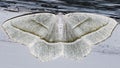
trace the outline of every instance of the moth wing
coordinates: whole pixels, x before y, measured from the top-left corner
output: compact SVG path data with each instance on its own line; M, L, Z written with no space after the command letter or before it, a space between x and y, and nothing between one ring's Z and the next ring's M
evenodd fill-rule
M15 42L17 42L25 45L29 47L31 51L32 54L40 59L40 61L46 61L51 60L55 58L60 55L61 50L61 46L59 46L47 43L44 39L43 41L44 36L46 36L49 30L47 30L51 27L51 23L52 25L56 20L55 15L48 13L38 13L36 14L32 14L18 17L11 19L7 21L2 25L4 29L10 38L11 39Z
M117 24L117 22L111 18L106 17L101 15L86 13L70 13L65 15L66 23L69 23L67 24L71 25L71 27L75 35L75 36L77 39L76 41L70 44L65 44L64 47L64 56L71 59L76 59L78 60L84 57L90 53L92 46L106 39L111 36L111 34Z

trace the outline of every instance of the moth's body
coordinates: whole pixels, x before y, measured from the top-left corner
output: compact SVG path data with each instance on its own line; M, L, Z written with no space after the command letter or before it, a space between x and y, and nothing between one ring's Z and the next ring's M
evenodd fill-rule
M54 59L60 56L63 56L68 58L73 59L79 60L85 56L88 55L91 50L92 46L104 40L110 36L117 23L116 21L110 18L103 16L94 14L86 13L70 13L65 15L61 14L56 15L49 13L38 13L36 14L26 15L6 21L4 25L3 23L3 27L7 33L13 41L21 43L28 46L30 49L32 54L37 57L42 61L46 61Z
M56 17L58 17L57 28L58 26L58 41L62 41L63 39L63 30L65 22L64 24L62 18L63 15L60 14Z

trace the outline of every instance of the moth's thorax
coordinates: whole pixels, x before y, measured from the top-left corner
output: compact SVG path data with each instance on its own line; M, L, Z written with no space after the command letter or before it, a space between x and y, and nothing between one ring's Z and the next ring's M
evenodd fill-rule
M64 38L65 25L67 23L64 22L65 18L64 20L64 15L60 13L54 17L55 19L54 20L55 22L52 22L50 28L48 29L48 33L44 38L44 40L50 43L64 42L66 41L65 36ZM57 21L55 21L55 20L56 20Z
M55 16L57 20L57 22L51 23L54 25L50 27L52 29L49 29L49 31L46 37L45 38L46 41L50 43L64 42L68 43L69 42L74 42L77 38L73 31L74 31L70 25L70 24L66 22L66 17L64 15L60 14L59 14Z

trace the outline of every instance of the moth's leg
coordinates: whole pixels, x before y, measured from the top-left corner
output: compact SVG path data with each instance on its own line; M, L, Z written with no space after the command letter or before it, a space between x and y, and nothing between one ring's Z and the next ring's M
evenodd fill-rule
M64 57L69 58L73 60L80 60L84 57L90 53L91 49L91 45L89 41L84 39L80 40L78 40L72 43L66 44L64 46Z

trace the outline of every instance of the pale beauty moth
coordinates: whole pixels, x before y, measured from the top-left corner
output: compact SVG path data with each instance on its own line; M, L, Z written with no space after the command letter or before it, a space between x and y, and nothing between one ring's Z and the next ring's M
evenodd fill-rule
M30 49L31 53L32 54L38 58L39 60L43 62L55 59L61 56L67 58L74 60L81 60L81 59L89 54L93 46L106 39L111 36L112 33L117 24L117 22L113 19L102 15L87 13L76 13L60 14L54 15L56 14L48 13L33 13L35 14L31 14L20 16L7 20L2 26L5 31L8 35L12 41L25 45Z

